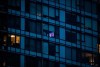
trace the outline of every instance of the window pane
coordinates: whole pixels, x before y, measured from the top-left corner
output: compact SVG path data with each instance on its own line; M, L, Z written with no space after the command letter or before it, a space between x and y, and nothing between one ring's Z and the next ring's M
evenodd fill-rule
M97 38L95 37L93 37L93 48L97 48L97 47L98 42L97 44Z
M65 39L65 29L64 28L60 28L60 39L66 40Z
M36 30L36 23L34 22L28 22L30 30L29 28L30 33L31 32L34 32L35 34ZM26 26L27 26L27 25L26 24Z
M48 43L47 42L43 42L42 51L44 54L48 54Z
M93 30L97 31L97 26L98 28L97 21L96 20L92 20Z
M68 13L67 11L66 16L66 23L69 24L77 26L77 24L80 24L76 22L77 18L77 15L76 14Z
M20 45L20 36L13 35L9 36L11 37L11 46L15 47L19 47Z
M96 5L96 3L92 3L92 13L96 14L97 10Z
M35 52L36 50L36 45L34 39L31 39L30 37L30 45L29 43L30 47L30 50Z
M85 39L86 46L91 47L92 47L92 36L87 35L86 34Z
M26 37L25 38L25 48L26 50L30 50L30 38Z
M65 5L65 0L60 0L60 3L64 5Z
M9 15L8 18L9 19L8 23L8 27L11 28L20 29L20 17L11 15Z
M66 47L66 54L65 52L66 56L66 59L71 59L71 48Z
M37 34L42 34L42 23L37 21L37 29L36 27L37 30Z
M66 6L70 7L71 5L71 0L66 0Z
M53 57L56 53L56 48L55 44L51 43L49 45L49 49L48 47L49 51L49 55L53 55Z
M72 51L72 60L76 60L76 56L77 58L76 53L76 49L73 48Z
M76 43L77 41L77 34L73 32L70 32L66 31L66 41L73 42L71 43Z
M26 31L36 33L36 25L35 21L30 20L26 19L25 22L25 29Z
M30 4L30 13L32 14L36 14L36 7L35 9L36 5L37 4L31 3Z
M51 7L49 7L49 16L51 17L55 17L55 9Z
M85 11L90 12L91 12L91 2L87 1L85 1Z
M60 10L60 18L59 16L60 20L60 21L65 22L65 11Z
M48 15L48 7L47 6L43 6L43 15L49 16Z
M91 28L91 19L89 18L85 18L85 27L88 28L86 29Z
M36 41L36 48L37 52L40 52L41 54L42 50L42 42L37 40Z
M60 57L65 58L65 47L64 46L60 46Z
M10 9L19 10L20 10L20 5L21 1L19 0L8 0L8 6Z
M75 8L76 8L76 0L72 0L72 7Z

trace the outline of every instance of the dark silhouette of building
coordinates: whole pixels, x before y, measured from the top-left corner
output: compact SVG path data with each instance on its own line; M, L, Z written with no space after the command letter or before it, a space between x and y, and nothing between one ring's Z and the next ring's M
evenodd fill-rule
M100 41L99 36L100 38L100 26L99 28L100 22L100 2L96 0L0 0L0 67L100 67Z

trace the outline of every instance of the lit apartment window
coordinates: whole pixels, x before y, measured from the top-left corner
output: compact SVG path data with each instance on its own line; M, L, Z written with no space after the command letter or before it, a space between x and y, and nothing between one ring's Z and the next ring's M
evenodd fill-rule
M54 37L54 32L50 32L49 35L49 37Z
M59 37L59 27L57 26L50 25L46 24L42 24L43 30L43 35L50 37L60 38Z
M100 52L100 43L98 46L99 54Z
M7 44L7 34L3 33L0 32L0 45L6 46Z
M94 55L90 53L85 53L84 56L85 54L84 59L88 60L86 62L92 65L94 65Z
M76 56L77 61L80 62L91 65L96 65L97 57L95 54L90 53L86 51L83 51L79 49L77 49Z
M6 44L7 36L4 36L4 44L2 45L6 46Z
M43 35L50 37L55 37L55 33L53 31L43 30Z
M20 36L14 35L10 35L11 39L11 45L14 46L18 47L20 43Z

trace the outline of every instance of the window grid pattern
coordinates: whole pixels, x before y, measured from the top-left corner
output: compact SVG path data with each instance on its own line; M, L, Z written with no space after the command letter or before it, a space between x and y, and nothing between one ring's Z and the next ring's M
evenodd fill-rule
M99 22L97 16L98 15L97 6L98 2L91 1L87 0L12 0L8 0L7 2L8 4L2 4L0 3L0 44L0 50L5 50L7 51L16 53L21 54L19 59L21 61L15 60L20 63L19 66L32 67L56 67L54 66L61 67L91 67L95 66L95 67L99 66L98 61L99 48L98 47L98 32L99 34L98 27L99 27L98 24ZM1 63L0 65L5 64L3 65L7 65L5 63ZM14 66L9 63L10 65L8 66ZM24 60L24 63L20 62ZM4 58L5 62L7 61Z

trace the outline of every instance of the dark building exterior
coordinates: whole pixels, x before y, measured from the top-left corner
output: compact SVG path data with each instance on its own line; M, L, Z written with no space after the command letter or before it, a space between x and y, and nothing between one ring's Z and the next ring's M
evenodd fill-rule
M99 67L100 57L99 52L100 54L100 26L99 28L100 22L100 4L99 0L0 0L0 67Z

